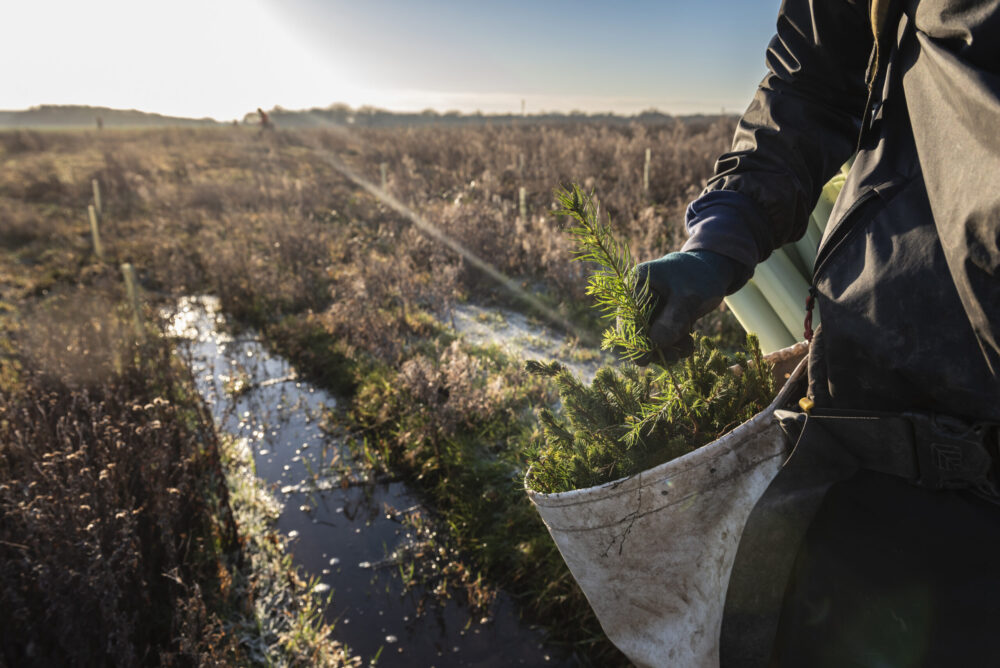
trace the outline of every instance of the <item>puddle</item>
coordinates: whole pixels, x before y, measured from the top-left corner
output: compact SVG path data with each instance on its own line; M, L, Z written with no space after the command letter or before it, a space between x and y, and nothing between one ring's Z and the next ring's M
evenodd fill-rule
M379 653L377 666L571 666L559 650L544 646L544 634L521 623L511 600L501 593L485 617L452 599L441 600L420 586L405 588L395 555L406 553L416 538L401 516L422 510L418 500L401 481L359 479L351 471L351 453L342 440L320 428L323 411L336 406L336 398L298 378L292 366L283 358L270 354L251 330L234 337L226 333L217 298L182 298L171 315L171 334L184 340L199 390L210 406L219 429L247 441L254 457L257 474L270 487L283 507L276 528L290 538L294 562L308 575L319 577L319 589L333 595L325 616L335 625L334 636L367 662ZM456 313L456 324L467 315L472 320L484 318L464 309Z
M534 322L523 314L504 309L486 308L470 304L458 304L453 307L452 319L455 329L465 340L477 345L496 344L509 354L521 360L537 360L543 362L558 361L584 381L590 382L602 364L608 364L611 358L603 356L600 351L580 346L572 346L564 334Z

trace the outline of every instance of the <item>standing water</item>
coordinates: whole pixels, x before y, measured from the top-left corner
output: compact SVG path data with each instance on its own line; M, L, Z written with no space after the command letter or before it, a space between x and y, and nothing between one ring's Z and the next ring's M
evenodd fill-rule
M336 407L336 398L298 378L293 367L283 358L270 354L252 330L235 337L228 334L215 297L182 298L171 317L171 334L185 341L199 391L209 405L220 431L247 440L254 457L257 476L272 489L282 508L276 528L289 537L294 563L319 580L318 590L333 594L325 616L335 627L336 638L366 660L378 657L378 666L547 666L570 665L560 650L545 646L543 633L520 622L510 598L500 593L484 616L453 599L434 595L435 578L428 578L425 585L406 585L408 558L420 555L415 531L402 519L427 513L402 481L367 479L343 440L322 428L324 411ZM431 562L421 570L433 572L445 563L425 554Z

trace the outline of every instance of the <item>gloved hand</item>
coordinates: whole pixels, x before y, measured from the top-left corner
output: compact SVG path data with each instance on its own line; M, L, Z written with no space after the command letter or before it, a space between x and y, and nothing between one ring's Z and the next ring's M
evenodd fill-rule
M740 263L725 256L707 250L694 250L671 253L659 259L642 263L636 267L639 286L648 279L654 302L649 336L654 346L660 351L667 362L673 362L693 354L694 345L691 333L695 321L718 306L724 297L749 278L749 271ZM637 364L644 366L658 358L655 352L636 360Z

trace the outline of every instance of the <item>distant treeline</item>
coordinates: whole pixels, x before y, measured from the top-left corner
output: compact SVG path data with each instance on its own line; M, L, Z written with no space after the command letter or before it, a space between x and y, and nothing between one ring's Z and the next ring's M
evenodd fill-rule
M440 112L430 109L418 112L395 112L368 106L355 109L345 104L335 104L328 107L303 110L287 110L279 106L267 111L269 119L277 128L311 128L329 125L369 127L382 127L432 125L458 125L563 123L626 124L638 122L648 125L670 124L677 120L696 125L709 124L723 116L695 114L677 117L654 110L645 111L635 115L620 115L610 112L589 114L577 111L567 113L547 112L527 115L513 114L484 114L480 112L465 114L455 111ZM19 111L0 111L0 128L69 128L199 126L215 126L225 124L210 118L193 119L138 111L79 105L42 105ZM253 111L246 113L241 122L245 125L260 124L260 113Z
M628 124L636 121L652 125L673 123L675 119L696 123L708 123L719 119L721 115L707 115L699 114L676 117L654 110L648 110L635 115L619 115L611 112L593 113L574 111L568 113L548 112L527 115L515 114L485 114L481 112L466 114L456 111L439 112L430 108L419 112L395 112L364 105L356 109L344 104L335 104L325 108L314 108L306 110L287 110L277 106L267 112L271 121L278 127L295 128L318 127L326 125L354 125L364 127L380 127L430 125L479 125L483 124L550 123L576 122L602 124ZM243 123L259 123L259 113L251 112L244 117Z

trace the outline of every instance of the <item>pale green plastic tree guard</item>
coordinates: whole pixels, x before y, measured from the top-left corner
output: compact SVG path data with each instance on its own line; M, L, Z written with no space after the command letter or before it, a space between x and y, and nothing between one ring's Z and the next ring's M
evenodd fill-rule
M815 257L834 204L845 182L848 164L826 184L812 213L804 237L777 250L767 260L756 267L753 277L741 290L726 298L726 304L746 331L755 333L759 338L763 352L768 353L790 346L803 338L806 304ZM813 327L819 325L819 313L813 312Z

